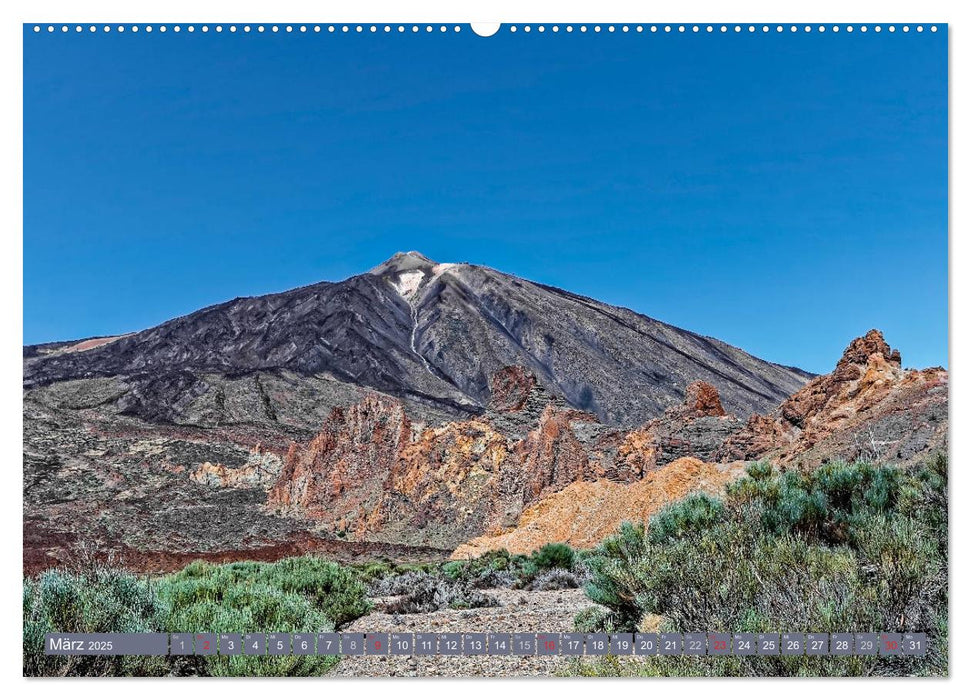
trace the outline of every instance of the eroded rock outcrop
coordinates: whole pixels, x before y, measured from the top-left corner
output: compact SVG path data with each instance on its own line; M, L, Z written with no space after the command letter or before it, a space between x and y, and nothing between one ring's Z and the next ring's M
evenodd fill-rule
M491 405L484 417L429 427L411 425L399 401L374 395L347 409L334 409L319 435L306 446L292 446L276 485L270 490L268 505L274 511L313 519L341 535L447 548L482 533L500 532L514 526L525 508L576 483L602 481L623 484L633 482L675 460L688 456L706 457L723 441L725 432L741 427L736 418L725 415L715 388L700 381L690 386L683 404L669 409L663 416L628 434L601 424L593 414L576 410L546 391L534 375L522 367L506 367L493 377Z
M865 459L905 464L924 457L936 450L946 450L948 374L943 368L902 369L900 351L891 349L880 331L872 330L850 343L832 373L816 377L768 415L752 415L742 430L726 439L714 456L720 460L767 458L780 463L796 463L811 467L831 459Z
M217 462L205 461L189 473L189 477L195 482L213 487L230 488L268 488L274 485L279 477L283 462L276 454L264 450L258 444L242 466L234 467Z
M618 470L614 458L619 440L618 432L600 424L592 414L578 411L546 392L533 375L519 366L502 369L493 380L493 399L488 413L482 418L430 427L412 426L398 400L374 395L347 409L335 409L317 436L305 446L293 445L267 501L270 511L312 519L342 535L451 546L478 534L513 526L526 505L577 481L607 478L625 482L637 477L633 472Z
M382 495L385 480L410 439L411 427L401 403L393 399L376 395L368 395L360 402L345 409L335 408L326 421L321 432L305 447L291 446L279 478L269 493L268 504L278 511L333 522L343 529L375 507Z
M713 465L691 458L681 458L631 484L620 484L604 480L577 482L532 504L522 514L516 526L505 532L480 536L456 548L451 559L463 559L480 555L490 550L504 548L515 554L529 554L548 542L564 542L578 548L592 547L614 531L625 521L644 522L664 506L693 492L720 493L725 484L737 477L742 471L742 465Z
M717 417L723 417L727 415L721 403L720 396L717 388L707 382L695 381L686 387L685 399L682 405L668 410L668 415L686 418Z
M334 409L320 434L304 446L293 445L268 499L269 509L318 521L324 530L358 539L447 548L478 537L498 537L523 527L528 512L529 546L549 527L536 511L540 504L559 503L555 510L566 514L565 498L582 497L618 512L641 515L679 489L658 484L704 485L711 474L734 475L745 461L765 458L780 463L817 464L827 459L860 457L905 462L946 444L947 373L942 369L902 370L899 357L876 330L852 342L832 374L818 377L767 415L754 415L746 423L725 411L715 386L700 381L689 384L683 401L635 430L623 431L603 425L593 414L578 410L546 391L535 375L521 367L505 367L493 377L490 407L481 417L434 426L412 424L400 402L385 396L370 396L348 409ZM578 522L568 526L587 529L597 538L600 531ZM549 530L547 541L556 541L558 530ZM571 533L570 542L581 542L581 534ZM604 514L596 522L614 522Z
M520 412L525 408L528 401L535 393L538 384L535 376L528 370L522 366L514 365L502 369L494 374L491 384L491 396L489 408L499 413Z
M695 457L705 461L711 461L715 453L726 439L742 427L742 423L737 417L727 414L721 404L717 388L705 382L697 381L688 386L684 401L679 405L667 409L663 417L652 420L639 428L625 434L618 449L617 460L630 473L637 478L683 457Z
M548 405L541 416L538 427L529 433L525 439L517 445L516 454L522 466L525 501L530 502L548 493L560 490L570 484L592 476L590 460L586 450L571 426L574 421L596 422L592 416L573 410L562 411Z
M544 413L550 406L562 412L571 410L570 406L560 395L549 392L531 371L521 366L515 365L503 368L494 374L491 381L491 396L483 419L489 422L498 431L512 440L521 440L536 427ZM578 415L583 412L575 411Z

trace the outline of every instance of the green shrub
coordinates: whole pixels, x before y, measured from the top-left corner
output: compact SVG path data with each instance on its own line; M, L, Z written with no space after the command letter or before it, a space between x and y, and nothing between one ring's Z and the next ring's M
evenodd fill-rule
M229 584L218 598L211 597L206 586L197 581L186 580L173 583L163 588L164 594L185 601L174 606L167 624L170 632L308 632L333 631L333 624L304 597L263 584ZM176 659L178 673L188 675L227 676L302 676L322 674L337 662L334 657L300 656L207 656Z
M302 656L257 657L235 656L179 657L43 657L43 639L45 632L139 632L156 631L189 633L308 632L332 631L366 613L370 608L364 583L348 568L314 557L299 557L272 563L244 562L222 565L194 562L177 573L149 581L121 571L101 568L85 574L69 574L56 569L24 582L24 675L215 675L222 676L319 675L335 665L336 657Z
M294 594L304 598L337 629L370 611L366 587L355 572L338 564L312 556L285 559L274 563L252 562L240 562L223 565L214 565L203 562L194 562L178 573L163 579L160 584L164 595L170 598L174 604L184 605L202 601L221 602L227 599L230 591L237 591L256 590L261 585L285 594ZM249 632L264 631L273 628L265 626L262 630L250 629L244 630Z
M446 579L476 588L513 587L521 587L530 581L540 569L531 558L523 555L513 555L504 549L489 551L477 557L464 560L449 561L441 565L440 572Z
M773 472L761 464L750 467L747 476L729 486L724 501L696 494L664 509L647 526L627 524L597 547L588 560L592 578L586 589L588 596L607 610L587 609L575 621L582 630L634 631L646 616L661 616L663 628L681 632L706 631L777 632L789 630L831 632L886 631L928 631L932 651L924 657L782 658L753 656L731 660L656 658L627 670L648 675L859 675L946 674L947 562L947 462L939 459L922 469L908 471L865 464L830 463L813 472ZM611 672L608 662L581 663L572 669L577 673Z
M487 570L498 571L504 571L509 569L514 563L514 557L505 549L498 549L496 550L490 550L474 560L480 568Z
M678 537L682 537L692 532L701 532L711 527L723 517L724 507L721 501L703 493L690 495L681 501L675 503L663 510L652 519L650 530L650 541L658 543Z
M550 543L543 546L532 554L531 559L533 564L540 570L559 569L564 569L568 570L572 569L576 559L576 555L573 549L568 545L561 543Z
M150 676L163 675L169 670L165 657L117 656L46 656L43 651L45 634L50 632L121 633L156 632L164 628L167 610L151 583L125 572L100 567L85 573L73 573L57 569L48 570L35 579L24 579L23 591L23 672L29 676L58 675L85 676Z
M386 577L395 571L393 566L384 562L369 562L369 563L356 567L356 569L362 581L369 583Z
M471 567L470 563L466 561L450 561L444 563L441 568L442 574L449 579L455 581L468 577L468 573Z
M240 562L223 565L194 562L181 571L159 580L159 596L169 604L171 611L167 624L167 631L188 633L207 632L300 632L313 633L333 630L365 614L370 608L364 584L356 573L335 563L311 556L286 559L274 563ZM179 659L179 673L218 676L284 676L319 675L336 664L336 658L313 656L248 657L244 656L210 656Z

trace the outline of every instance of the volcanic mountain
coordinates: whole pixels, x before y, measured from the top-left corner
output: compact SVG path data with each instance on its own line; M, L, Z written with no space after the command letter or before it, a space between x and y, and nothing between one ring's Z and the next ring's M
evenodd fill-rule
M343 560L425 560L490 546L498 537L511 552L559 536L585 547L626 517L646 518L664 504L693 490L717 491L753 458L810 467L826 459L871 458L911 464L947 447L947 371L905 369L877 330L852 342L833 373L819 377L754 358L731 346L591 299L470 264L439 264L409 252L351 279L213 306L139 333L25 347L23 413L24 571L35 572L96 551L136 570L169 571L197 558L228 562L315 552ZM576 520L565 531L560 520L569 512Z
M552 395L612 426L635 427L681 402L689 384L700 379L716 387L726 410L742 417L771 409L813 377L807 372L761 360L729 345L596 300L471 264L439 264L416 252L400 253L370 271L337 283L323 282L277 294L235 299L130 335L24 347L24 388L30 390L74 380L107 380L95 401L114 405L121 413L151 422L210 427L245 424L274 424L297 431L316 430L331 409L359 401L369 389L401 399L411 414L432 423L481 415L490 401L492 376L506 366L526 367Z

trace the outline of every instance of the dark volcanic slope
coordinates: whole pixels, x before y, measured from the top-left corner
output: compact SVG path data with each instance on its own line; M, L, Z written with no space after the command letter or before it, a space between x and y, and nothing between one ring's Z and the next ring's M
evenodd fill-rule
M145 418L181 422L210 395L212 406L220 406L221 381L254 375L254 399L233 408L235 420L274 420L274 400L259 377L285 377L289 384L303 377L326 383L331 393L352 395L362 387L373 388L427 407L429 415L477 413L489 401L489 378L503 366L522 365L531 368L550 391L561 394L572 406L596 413L605 423L628 426L644 422L680 400L688 383L702 379L718 387L726 409L744 416L771 408L801 387L812 375L800 370L765 362L724 343L681 330L633 312L474 265L439 265L416 253L399 254L370 272L338 283L326 282L278 294L236 299L88 349L73 352L70 346L50 344L25 351L25 389L71 379L113 376L122 378L128 391L116 399L122 409Z

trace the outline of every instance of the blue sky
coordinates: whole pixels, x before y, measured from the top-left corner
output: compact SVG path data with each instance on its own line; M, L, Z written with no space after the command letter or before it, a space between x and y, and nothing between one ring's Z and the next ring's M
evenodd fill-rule
M872 327L881 328L909 366L947 365L947 33L592 34L424 34L35 33L24 30L24 343L134 331L236 296L256 295L361 273L400 250L418 250L439 261L478 263L600 299L735 344L761 357L819 372L829 371L849 341Z

